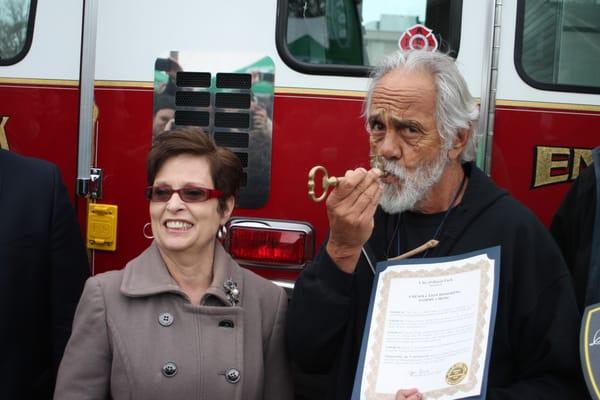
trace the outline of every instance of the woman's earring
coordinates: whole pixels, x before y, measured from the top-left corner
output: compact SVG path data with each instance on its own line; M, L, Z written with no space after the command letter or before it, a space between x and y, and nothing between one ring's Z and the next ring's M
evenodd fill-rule
M147 239L152 239L155 237L151 234L146 234L147 228L151 226L151 223L146 223L143 228L143 236Z
M217 238L220 240L224 240L227 234L227 229L225 225L221 225L218 230L217 233Z

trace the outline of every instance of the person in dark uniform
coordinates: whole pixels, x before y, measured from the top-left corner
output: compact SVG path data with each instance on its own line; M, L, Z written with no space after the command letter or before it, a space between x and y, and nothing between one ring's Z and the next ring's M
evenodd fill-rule
M600 162L596 162L582 171L567 193L552 221L551 232L558 244L572 275L577 301L580 311L584 310L586 306L600 302L600 241L600 225L598 209L600 206L597 193L599 176L596 172L596 168L600 168ZM600 146L593 150L595 160L600 157Z
M438 257L458 255L495 246L501 247L498 305L491 353L487 395L489 400L530 399L583 399L586 393L578 361L578 339L579 317L568 270L549 232L529 210L492 182L473 162L476 154L478 108L452 58L440 53L413 51L392 54L374 71L365 105L367 124L374 154L385 157L384 171L359 169L348 171L326 200L330 234L314 262L302 273L296 283L287 319L286 334L288 351L297 369L306 374L320 374L327 377L326 392L303 395L313 400L317 398L347 400L351 395L372 287L374 263L406 253L433 238L440 244L413 257ZM417 388L407 388L399 381L395 400L417 400L422 397ZM306 379L302 390L309 391Z
M4 324L0 332L2 355L0 359L0 390L2 399L51 399L56 375L63 352L70 335L74 313L86 279L89 275L88 259L77 219L57 167L49 162L22 156L0 149L0 303L2 307Z

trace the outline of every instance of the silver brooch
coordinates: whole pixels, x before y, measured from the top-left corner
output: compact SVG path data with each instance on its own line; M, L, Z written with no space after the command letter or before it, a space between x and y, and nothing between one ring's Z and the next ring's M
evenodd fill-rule
M232 306L238 305L239 301L240 292L239 290L236 283L230 279L227 279L224 283L224 290L227 297Z

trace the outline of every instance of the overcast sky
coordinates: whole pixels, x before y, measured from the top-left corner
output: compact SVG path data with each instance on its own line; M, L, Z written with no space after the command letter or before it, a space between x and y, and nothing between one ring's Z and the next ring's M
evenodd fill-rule
M426 0L364 0L362 6L363 20L363 24L380 19L381 14L404 15L414 15L418 16L422 22L425 18Z

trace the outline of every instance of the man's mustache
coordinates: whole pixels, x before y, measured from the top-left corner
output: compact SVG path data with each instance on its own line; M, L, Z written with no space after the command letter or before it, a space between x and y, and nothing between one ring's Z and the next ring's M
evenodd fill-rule
M383 163L383 172L388 175L392 175L402 181L408 178L408 174L404 168L400 166L395 162L384 158Z

